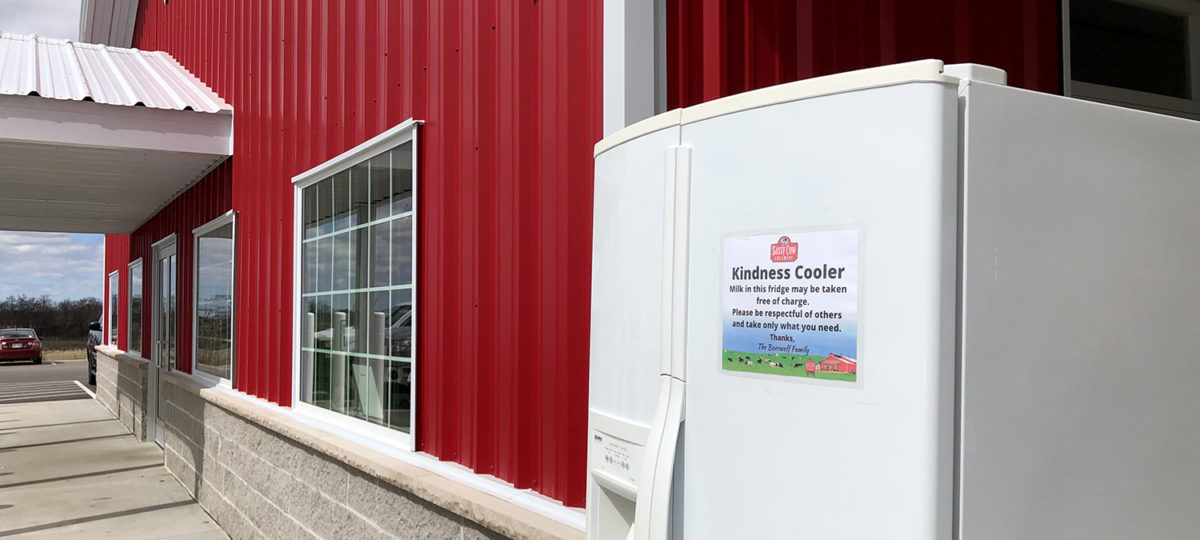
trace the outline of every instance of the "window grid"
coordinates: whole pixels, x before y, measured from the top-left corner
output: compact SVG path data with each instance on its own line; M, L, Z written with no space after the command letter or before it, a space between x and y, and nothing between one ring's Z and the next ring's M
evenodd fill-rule
M305 317L314 317L308 339L315 340L300 347L303 363L311 363L301 378L301 401L404 432L410 432L412 344L411 326L414 312L415 248L415 141L406 141L299 189L303 220L300 237L301 250L314 250L311 255L304 254L300 288L301 310ZM384 340L384 354L369 353L375 345L372 325L376 323L377 293L385 293L383 332L390 334ZM408 283L395 283L402 277L396 273L397 242L408 241ZM402 323L410 328L405 343L407 355L395 349L396 327ZM347 342L343 350L316 346L316 335L326 333L330 345L353 337L353 344ZM367 221L346 226L345 222L353 222L365 204ZM317 379L325 376L319 364L328 364L328 386L320 386ZM366 202L354 200L356 186L366 193ZM382 168L387 171L386 183L373 176ZM398 160L396 154L407 147L410 159ZM316 322L324 307L332 319ZM350 328L351 320L366 332L361 336ZM373 371L377 376L374 385L362 381ZM344 388L335 388L339 376L346 378ZM386 258L386 269L377 266L379 256ZM379 386L377 395L368 388L363 401L364 387ZM339 267L339 256L349 260L344 269ZM408 308L405 312L394 303L406 301ZM341 192L345 198L345 208L338 207ZM328 267L328 279L321 273L322 263ZM372 219L384 207L386 217ZM396 383L408 389L396 395ZM339 278L345 278L345 288L337 288ZM408 185L399 184L404 175L407 170ZM396 211L407 200L408 210ZM327 393L322 401L317 394L324 389ZM382 224L388 227L380 232L373 230ZM341 311L346 314L339 319L333 315ZM325 209L323 195L330 198ZM359 399L347 397L355 391ZM386 285L373 284L386 279ZM380 371L386 381L377 378ZM377 410L387 406L381 415ZM377 238L381 232L387 239ZM395 296L398 291L408 295Z

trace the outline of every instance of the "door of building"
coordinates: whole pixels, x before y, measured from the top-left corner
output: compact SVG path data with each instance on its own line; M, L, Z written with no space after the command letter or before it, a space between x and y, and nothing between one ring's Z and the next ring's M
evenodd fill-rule
M178 305L177 300L177 253L175 240L173 236L155 245L154 296L154 311L152 321L153 345L148 377L148 413L149 427L153 432L153 439L161 446L163 442L165 408L162 396L162 372L175 368L177 348Z

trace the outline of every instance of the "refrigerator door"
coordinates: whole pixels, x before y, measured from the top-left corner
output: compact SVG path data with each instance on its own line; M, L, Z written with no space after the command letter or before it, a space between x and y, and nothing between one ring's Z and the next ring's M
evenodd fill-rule
M685 111L682 144L692 147L686 413L683 459L682 529L673 530L681 538L949 538L952 528L957 192L957 94L953 82L903 82L743 110L690 122Z
M972 81L966 89L965 128L962 361L961 538L970 540L998 538L1194 538L1200 529L1200 349L1197 335L1200 294L1197 203L1200 199L1200 123Z
M632 529L636 512L645 514L647 508L636 508L635 501L645 500L649 494L647 476L654 477L656 448L662 444L665 416L673 389L669 375L669 358L664 358L665 321L670 321L671 311L663 308L671 285L673 222L667 214L674 204L674 170L680 133L679 110L647 121L661 126L647 131L635 126L613 136L623 141L611 147L611 138L600 144L606 146L596 158L595 179L589 398L588 538L595 539L626 538ZM639 133L630 138L630 129Z

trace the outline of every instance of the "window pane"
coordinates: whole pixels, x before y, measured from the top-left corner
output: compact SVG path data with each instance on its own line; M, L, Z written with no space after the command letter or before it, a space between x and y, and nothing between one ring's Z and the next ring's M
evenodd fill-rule
M301 359L300 382L301 401L313 404L313 384L314 354L312 350L315 346L314 337L316 326L318 306L318 299L314 297L307 297L302 303L304 310L301 316L301 346L300 355Z
M390 305L390 291L378 291L370 293L370 305L371 315L369 323L368 353L375 355L386 355L390 354L387 346Z
M345 336L345 350L352 353L366 353L367 311L367 293L362 292L346 294L348 299L347 308L347 326Z
M412 284L412 233L412 216L407 216L392 221L391 237L392 241L391 263L391 285L405 285Z
M326 179L319 182L305 191L312 190L316 198L317 214L316 223L317 227L316 234L325 234L333 231L333 183L332 179Z
M1187 99L1192 96L1188 33L1188 20L1186 16L1110 0L1072 0L1070 8L1071 73L1074 80Z
M311 347L317 349L330 350L332 346L332 295L321 295L313 298L315 313L315 321Z
M353 356L348 358L349 375L346 381L347 385L346 398L346 413L360 419L366 419L371 400L370 389L373 385L368 360L363 357Z
M349 172L350 190L350 226L366 223L371 220L371 214L369 202L369 178L368 167L366 163L353 166Z
M370 286L374 287L387 286L390 282L389 274L391 266L390 259L390 253L391 243L390 238L392 221L371 225L370 230L370 248L369 267L371 275L370 280Z
M329 353L319 351L314 353L312 404L327 409L331 408L330 399L331 371L331 359Z
M109 318L108 343L115 346L117 342L118 303L119 287L118 273L115 273L109 276Z
M303 265L300 272L301 276L301 289L302 293L307 293L316 292L317 288L316 274L318 265L318 254L319 240L317 241L307 241L301 243L301 256L303 261Z
M142 336L141 332L142 322L142 267L140 263L130 267L130 314L128 323L129 327L129 342L126 346L130 353L141 355Z
M385 368L388 379L387 412L387 425L392 428L403 432L408 433L410 424L411 381L411 363L403 360L387 360Z
M350 200L350 191L349 170L338 174L333 177L333 191L332 195L333 215L333 230L341 230L347 228L350 224L351 205Z
M164 329L164 346L166 350L165 358L168 369L175 370L178 351L177 342L178 314L178 274L177 270L178 264L177 254L172 254L164 260L167 272L164 283L166 297L163 305L168 307L165 314L166 322Z
M385 153L370 160L369 164L370 184L370 196L373 219L381 219L390 215L391 208L391 190L390 153Z
M412 163L412 146L411 142L403 145L391 152L392 206L392 213L397 214L413 210Z
M233 299L233 223L222 226L197 238L197 261L196 350L195 366L198 370L220 378L232 379Z
M369 262L370 254L368 250L368 241L370 234L370 228L360 228L349 231L347 260L349 264L349 283L348 288L359 289L368 287L370 282Z
M319 214L318 209L318 189L317 185L307 187L303 192L303 199L302 203L303 211L302 222L303 238L310 238L316 236L318 233Z
M395 357L412 358L412 318L413 314L412 295L412 290L393 290L391 294L391 307L389 315L389 327L387 335L389 342L389 355Z
M351 238L350 234L335 234L333 237L332 291L343 291L350 288L350 274L353 258Z
M375 424L385 425L387 420L386 409L389 385L389 374L386 368L391 361L372 357L368 362L368 380L365 385L366 400L364 409L365 415L369 421Z
M330 344L328 349L336 352L347 351L347 339L348 325L350 321L349 312L350 295L346 294L336 294L332 296L332 322L330 336Z
M333 280L334 242L333 237L325 237L315 241L317 245L316 254L317 262L314 270L315 284L314 290L318 292L327 292L331 290Z

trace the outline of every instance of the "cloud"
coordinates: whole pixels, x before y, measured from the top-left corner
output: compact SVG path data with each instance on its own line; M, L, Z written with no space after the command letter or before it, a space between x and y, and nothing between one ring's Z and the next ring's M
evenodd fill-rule
M73 234L0 231L0 298L15 295L37 296L48 295L55 300L102 296L104 261L103 235L94 234Z
M0 31L21 34L33 34L53 38L77 40L80 20L81 0L0 0Z

